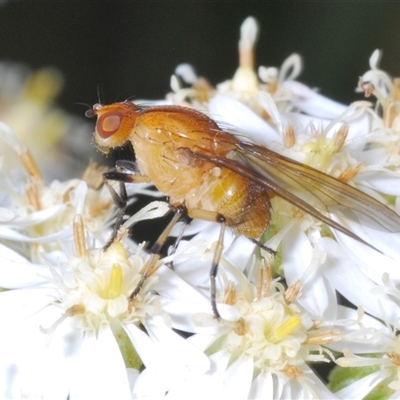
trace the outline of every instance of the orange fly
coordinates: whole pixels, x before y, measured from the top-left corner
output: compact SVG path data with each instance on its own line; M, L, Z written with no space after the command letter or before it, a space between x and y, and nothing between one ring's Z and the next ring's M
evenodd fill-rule
M323 213L355 214L390 231L400 231L400 217L392 210L373 198L353 187L322 172L278 154L262 146L244 141L220 128L217 123L204 114L193 109L179 106L167 106L141 107L127 101L108 105L95 104L86 116L98 116L94 138L95 143L102 152L108 153L110 149L131 143L136 155L137 171L120 179L126 182L153 182L157 189L167 196L173 209L184 209L189 217L221 222L220 238L210 273L211 281L211 301L214 314L219 317L215 299L216 293L215 280L219 261L222 251L222 242L225 226L231 227L235 233L244 235L255 242L270 224L271 215L270 197L277 195L330 226L365 244L370 245ZM149 274L150 265L144 272L142 282ZM140 289L140 285L131 295L132 300Z

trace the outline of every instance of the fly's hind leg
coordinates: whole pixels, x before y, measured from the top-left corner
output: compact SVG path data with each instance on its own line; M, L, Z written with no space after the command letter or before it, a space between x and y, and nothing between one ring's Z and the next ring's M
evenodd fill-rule
M277 252L276 251L272 249L267 246L266 246L259 241L253 238L248 238L249 240L255 244L260 248L266 251L273 256L276 256Z
M135 162L123 160L116 161L115 171L105 172L103 176L104 183L107 187L112 197L115 204L119 209L115 224L115 226L112 234L103 249L106 249L113 243L117 235L119 228L121 227L128 203L128 197L125 185L127 183L138 183L151 182L149 177L140 174ZM119 182L119 194L111 184L111 181Z
M214 316L218 319L220 319L220 315L217 308L216 301L216 279L218 271L219 262L220 262L223 250L223 242L225 230L226 225L224 217L220 217L218 222L220 222L221 226L220 233L216 248L214 254L211 267L210 274L210 286L211 304Z
M219 264L222 256L223 248L223 243L226 225L225 217L218 213L199 209L190 210L190 217L195 218L206 220L213 222L219 222L221 227L219 236L213 257L212 264L209 275L210 277L210 289L211 305L214 316L218 319L221 318L217 307L216 300L216 276L217 278Z

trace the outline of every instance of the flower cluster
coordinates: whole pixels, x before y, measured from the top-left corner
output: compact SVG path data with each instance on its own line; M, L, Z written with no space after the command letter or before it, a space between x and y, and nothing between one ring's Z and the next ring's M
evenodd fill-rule
M180 238L165 256L147 250L144 243L136 243L126 234L137 222L162 217L170 211L166 202L154 201L122 221L117 233L112 227L117 215L109 185L102 185L104 169L91 163L82 177L47 183L27 147L31 146L11 118L0 123L1 149L7 148L0 172L0 309L0 397L7 399L34 398L52 399L235 398L396 398L400 395L400 346L398 341L400 294L400 228L396 221L376 221L371 218L346 218L346 209L329 216L362 239L358 241L330 227L277 196L271 198L271 223L260 239L262 246L226 230L216 283L216 299L220 318L215 317L210 304L210 267L221 247L219 224L199 220L175 225L170 235ZM301 58L294 53L279 68L261 67L254 71L254 46L257 36L257 23L248 17L242 25L239 45L240 65L233 78L214 87L188 64L179 65L171 79L172 92L167 95L167 103L195 108L208 114L225 130L239 134L280 154L324 172L359 189L399 213L400 116L399 81L378 68L381 53L375 50L370 60L370 70L359 79L358 90L377 99L375 103L363 100L347 105L334 102L296 80L302 69ZM50 98L48 79L56 79L46 71L31 85L36 98ZM19 119L32 128L23 95L11 105L26 117ZM22 91L21 86L5 88L0 79L1 96ZM332 365L330 376L320 379L319 365ZM134 194L149 193L147 184L136 184ZM45 114L36 115L38 123L46 124ZM51 130L57 138L58 130L52 125Z

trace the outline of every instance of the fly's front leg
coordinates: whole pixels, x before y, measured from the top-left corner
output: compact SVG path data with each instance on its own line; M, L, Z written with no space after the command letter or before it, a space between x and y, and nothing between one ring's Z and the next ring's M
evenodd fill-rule
M173 255L176 251L181 241L184 234L185 230L188 225L192 220L192 218L189 218L186 212L185 213L182 217L182 226L173 246L172 247L170 252L169 255ZM170 262L166 264L169 268L173 270L173 261Z
M128 201L128 196L126 190L125 183L138 183L151 182L150 178L144 175L141 175L137 167L136 163L130 161L120 160L116 162L116 170L104 173L103 176L104 183L107 187L112 197L115 204L119 209L114 229L112 234L104 247L105 250L113 243L117 235L119 229L122 224ZM119 182L119 194L114 188L109 181L114 181ZM128 172L121 172L126 171Z

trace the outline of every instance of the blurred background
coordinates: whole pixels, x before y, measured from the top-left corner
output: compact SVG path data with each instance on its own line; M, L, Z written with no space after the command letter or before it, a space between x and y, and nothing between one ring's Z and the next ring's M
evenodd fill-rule
M84 118L84 112L95 102L107 103L129 99L161 99L170 89L170 77L179 63L190 63L214 85L232 77L238 65L238 44L240 25L247 16L252 15L258 20L260 27L256 65L279 66L294 51L303 57L304 71L298 79L328 96L346 104L362 97L355 90L359 76L369 69L368 60L374 49L379 48L384 51L381 67L393 75L400 74L400 4L396 2L218 2L90 1L47 2L0 0L0 119L10 124L32 149L37 158L44 160L43 154L56 143L61 143L60 151L54 155L59 163L50 162L49 177L57 177L78 159L86 161L97 154L90 141L95 122ZM62 73L59 75L46 67L54 67ZM25 103L21 107L21 99L30 101L29 108ZM66 154L72 154L73 159L65 161Z
M96 120L84 118L85 111L96 102L108 103L130 99L161 99L170 89L170 78L178 64L191 63L200 75L205 77L214 85L232 77L238 65L238 43L240 27L246 17L252 15L258 20L260 29L256 52L256 66L279 66L294 51L303 57L304 69L299 80L340 102L349 103L362 97L355 90L359 76L369 69L368 59L375 48L384 49L381 67L393 75L400 74L400 2L260 2L198 1L194 2L166 1L56 1L48 2L0 0L0 119L12 126L20 138L41 162L48 178L64 178L82 170L89 159L95 158L104 162L90 142ZM7 153L0 142L0 154L7 159Z
M64 75L65 85L58 102L67 110L81 116L86 109L80 103L94 104L98 99L98 88L105 103L132 97L153 99L162 98L169 89L170 77L178 63L189 62L195 66L199 74L206 77L214 84L231 78L237 66L237 45L240 25L247 16L252 15L259 21L260 31L257 49L257 65L279 66L286 57L295 51L303 56L304 68L300 80L312 87L320 88L323 93L342 102L349 102L360 97L354 91L359 76L368 69L368 60L373 50L379 48L384 50L382 68L395 75L400 73L400 4L396 2L227 2L160 2L114 1L23 2L7 1L0 8L0 59L24 63L33 69L49 66L57 67Z

